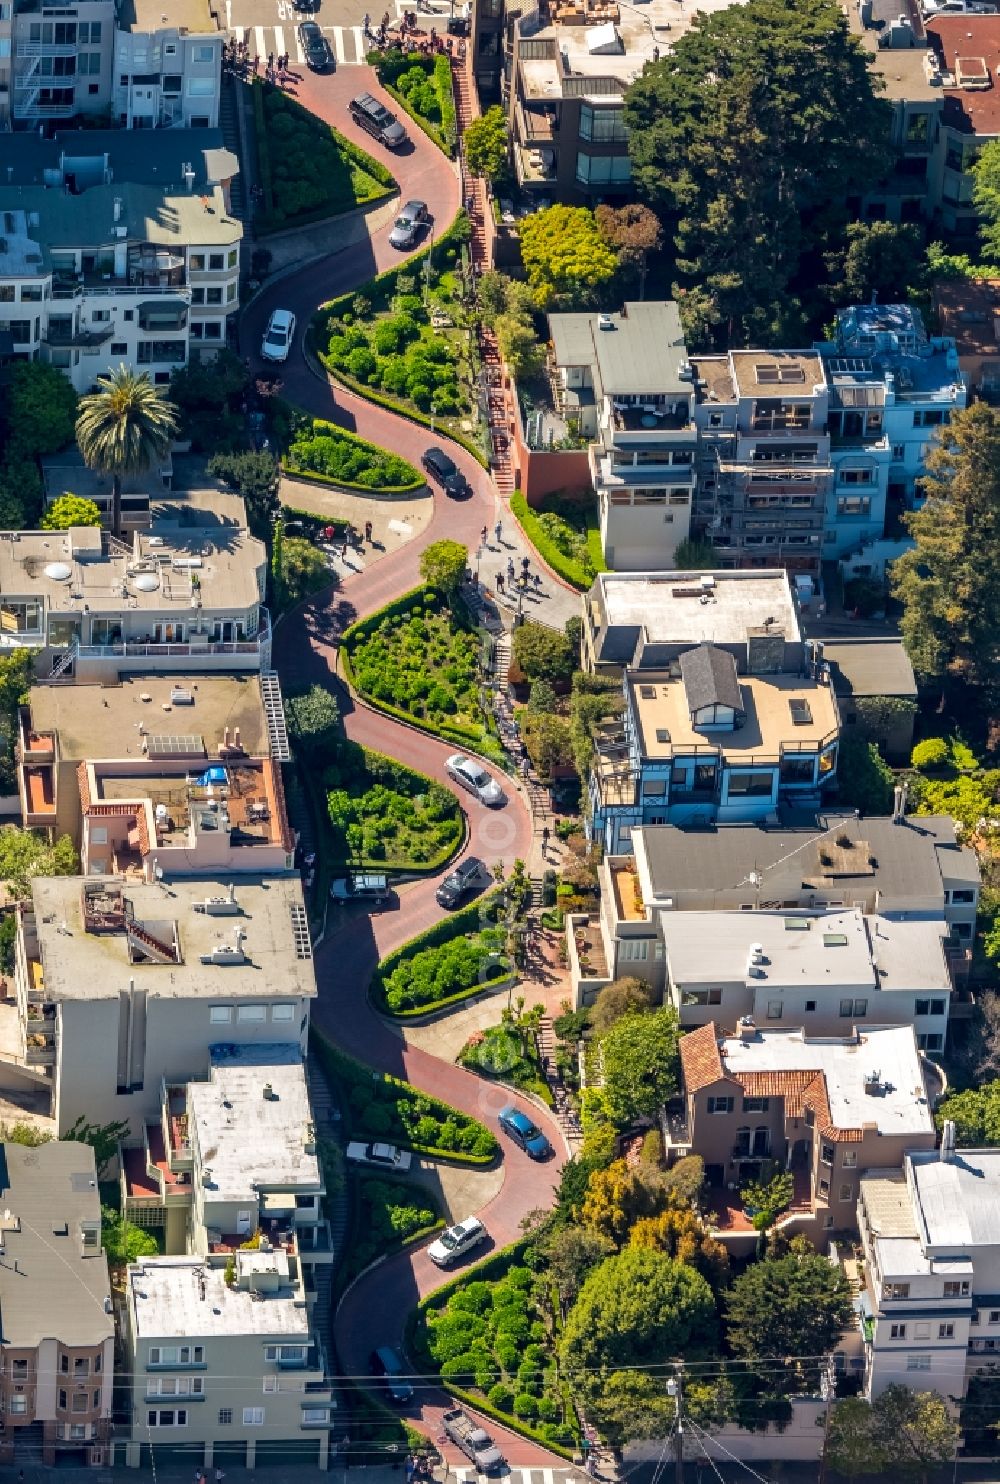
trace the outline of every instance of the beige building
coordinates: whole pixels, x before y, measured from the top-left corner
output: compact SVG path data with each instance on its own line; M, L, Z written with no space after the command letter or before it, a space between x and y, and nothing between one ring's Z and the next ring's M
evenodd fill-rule
M0 1393L3 1437L14 1446L14 1462L22 1458L22 1440L41 1432L42 1463L48 1468L60 1461L106 1465L111 1427L114 1366L114 1328L107 1260L101 1244L101 1213L93 1150L85 1144L69 1141L48 1143L36 1148L7 1143L0 1147Z
M81 1115L96 1123L127 1119L136 1137L160 1112L163 1087L209 1071L211 1046L285 1044L305 1049L311 999L316 995L311 940L298 876L241 876L232 890L232 878L200 877L144 882L106 876L35 878L31 901L19 909L14 1002L0 1006L0 1089L32 1087L45 1093L58 1131L63 1132Z
M131 1440L115 1447L115 1455L132 1466L148 1466L152 1447L183 1447L192 1464L261 1463L276 1449L285 1459L293 1450L303 1464L326 1468L332 1399L322 1348L316 1339L298 1260L264 1242L257 1250L240 1250L227 1262L187 1257L153 1259L128 1267L126 1287L125 1361L131 1379Z
M792 1206L777 1225L789 1235L802 1231L820 1245L828 1239L821 1234L854 1229L860 1177L867 1169L899 1168L907 1151L933 1148L936 1140L931 1099L942 1090L941 1078L919 1056L911 1027L851 1027L843 1037L815 1038L800 1030L761 1029L745 1021L735 1036L722 1036L713 1021L681 1038L680 1050L684 1085L684 1117L665 1121L669 1151L678 1155L693 1152L704 1158L717 1234L744 1249L757 1238L737 1191L775 1164L792 1173L796 1182Z

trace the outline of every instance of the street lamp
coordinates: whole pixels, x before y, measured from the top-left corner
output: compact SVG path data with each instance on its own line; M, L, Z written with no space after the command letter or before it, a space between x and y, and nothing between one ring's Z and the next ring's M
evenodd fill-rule
M435 427L436 407L436 403L432 402L430 408L430 431L433 436Z

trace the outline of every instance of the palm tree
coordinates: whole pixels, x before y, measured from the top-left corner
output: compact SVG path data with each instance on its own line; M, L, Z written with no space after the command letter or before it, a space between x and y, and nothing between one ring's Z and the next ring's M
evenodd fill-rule
M165 454L177 432L177 410L152 384L147 373L136 373L123 364L96 382L99 390L80 398L76 429L77 442L86 465L113 476L112 530L115 537L120 535L122 476L145 472Z

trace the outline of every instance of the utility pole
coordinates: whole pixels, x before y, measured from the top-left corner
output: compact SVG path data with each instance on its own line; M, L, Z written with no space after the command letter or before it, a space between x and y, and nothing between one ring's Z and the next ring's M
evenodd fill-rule
M825 1401L823 1446L820 1463L818 1484L826 1484L827 1472L827 1453L832 1411L836 1390L836 1372L833 1358L829 1355L824 1367L822 1379L822 1387Z
M675 1406L674 1456L675 1468L675 1484L684 1484L685 1477L684 1468L683 1413L683 1367L678 1363L675 1376L667 1381L667 1393L674 1398Z

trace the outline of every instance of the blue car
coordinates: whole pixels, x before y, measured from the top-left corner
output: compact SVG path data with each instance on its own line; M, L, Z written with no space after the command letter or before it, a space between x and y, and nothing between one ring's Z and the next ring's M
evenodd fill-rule
M511 1104L500 1111L498 1119L501 1129L509 1137L534 1160L543 1160L548 1158L554 1153L552 1147L545 1135L535 1126L527 1115Z

